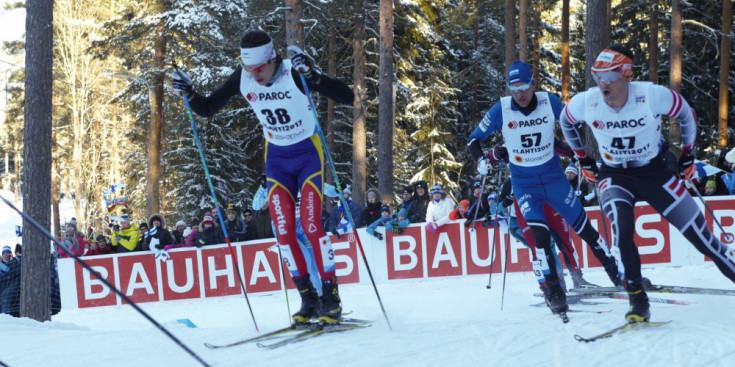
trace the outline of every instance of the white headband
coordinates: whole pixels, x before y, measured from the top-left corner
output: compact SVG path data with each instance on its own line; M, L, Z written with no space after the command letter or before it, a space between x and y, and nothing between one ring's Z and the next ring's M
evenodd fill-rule
M241 48L241 59L244 65L249 66L259 65L264 63L271 59L276 57L272 41L266 44L259 46L251 48Z

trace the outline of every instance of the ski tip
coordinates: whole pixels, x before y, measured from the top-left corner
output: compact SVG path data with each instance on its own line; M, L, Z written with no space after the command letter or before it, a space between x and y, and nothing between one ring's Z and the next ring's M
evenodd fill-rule
M574 338L576 341L589 343L591 340L585 338L575 333Z

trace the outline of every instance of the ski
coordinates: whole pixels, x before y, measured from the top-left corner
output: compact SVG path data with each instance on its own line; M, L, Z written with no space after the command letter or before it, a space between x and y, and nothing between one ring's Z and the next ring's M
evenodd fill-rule
M216 349L227 348L254 342L261 342L282 337L287 336L295 332L310 332L319 327L318 322L312 322L307 324L292 325L282 328L260 335L227 344L216 344L204 343L205 347L212 349ZM343 325L368 325L373 321L353 318L342 318Z
M593 313L600 314L609 313L613 311L611 310L588 310L574 309L570 309L566 312L579 313Z
M672 321L660 322L652 322L648 321L646 322L639 322L627 323L604 332L598 335L589 338L585 338L577 334L574 335L575 340L586 343L593 342L597 340L611 337L616 334L621 334L633 330L652 328L663 326L671 322Z
M587 301L587 299L600 298L599 295L592 296L569 294L567 294L567 305L585 305L583 306L591 305L595 305L606 304L608 303L601 302ZM542 302L537 304L533 304L530 306L539 307L547 307L546 302ZM544 298L543 293L533 293L534 296Z
M735 296L735 290L720 289L682 286L660 285L655 285L654 284L643 286L646 292L664 293L685 294L719 295ZM625 292L624 289L616 287L600 287L598 288L592 288L574 289L573 292L582 294L593 293L598 293L602 292L606 293L613 292Z
M341 332L358 329L366 328L372 326L368 323L366 324L352 323L339 323L341 324L327 325L317 325L310 329L290 336L284 339L271 343L258 342L256 345L260 348L267 349L274 349L288 345L301 342L324 334Z
M616 291L599 291L595 292L586 292L567 295L567 304L573 304L579 300L593 298L607 298L624 300L628 300L629 298L627 294L622 294ZM670 299L653 297L649 297L649 302L656 303L683 305L690 305L691 302L682 300ZM537 293L533 295L537 295L543 297L542 293Z
M279 337L290 333L300 331L304 331L317 325L315 324L304 324L302 325L292 325L269 332L264 334L249 338L226 344L216 344L204 343L205 347L213 349L227 348L258 341L263 341Z

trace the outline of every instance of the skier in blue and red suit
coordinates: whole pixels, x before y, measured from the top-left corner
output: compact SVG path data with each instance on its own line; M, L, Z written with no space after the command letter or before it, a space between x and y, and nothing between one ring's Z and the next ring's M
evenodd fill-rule
M302 299L301 309L291 317L294 323L304 323L317 317L321 323L337 323L341 321L342 310L336 282L334 256L331 243L321 225L323 178L325 155L317 129L318 121L314 118L299 72L303 75L310 91L315 91L339 103L353 103L354 94L348 86L341 82L321 74L313 68L313 61L300 50L289 46L289 52L293 54L289 61L276 54L271 38L266 32L255 30L245 33L240 42L241 64L221 87L205 98L194 91L191 78L179 69L173 73L174 88L189 99L192 110L202 116L211 116L223 107L232 96L242 94L254 110L263 128L265 140L265 168L269 208L275 228L278 243L292 249L285 260ZM322 297L318 296L309 276L305 259L296 237L295 197L301 191L300 220L309 241L318 245L314 252L322 283Z
M491 164L501 161L509 161L509 169L513 178L512 185L520 211L531 229L535 240L537 261L534 261L534 269L543 288L547 303L553 313L565 313L568 309L565 292L560 283L550 245L550 236L548 223L544 213L544 201L558 211L589 246L596 257L603 265L614 284L621 284L616 263L610 255L608 246L596 230L592 227L580 202L562 171L557 150L571 156L569 146L555 140L555 125L564 106L559 97L544 91L535 91L531 69L527 63L516 60L509 69L507 86L512 95L503 98L491 108L468 139L468 148L477 162L477 170L482 175L487 175ZM498 145L487 155L483 153L481 143L496 131L500 131L507 147Z

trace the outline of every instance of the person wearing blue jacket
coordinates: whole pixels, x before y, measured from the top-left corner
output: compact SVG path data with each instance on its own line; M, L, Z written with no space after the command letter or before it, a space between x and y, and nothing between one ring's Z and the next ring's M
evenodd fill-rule
M535 264L544 275L546 287L542 286L548 306L555 315L565 313L568 309L565 292L560 283L550 245L550 235L543 207L545 201L559 212L579 235L591 248L595 256L603 265L614 285L621 285L617 264L610 254L609 247L590 223L581 203L577 197L562 171L558 151L571 156L569 146L555 139L555 127L564 105L556 95L543 91L535 91L535 83L530 66L523 61L515 61L509 69L507 79L510 96L504 97L491 108L468 138L468 148L477 162L476 168L481 175L487 176L490 166L505 161L513 178L512 185L522 213L531 228L536 244L536 253L539 263ZM480 143L490 137L495 131L499 131L506 146L498 144L486 156Z

